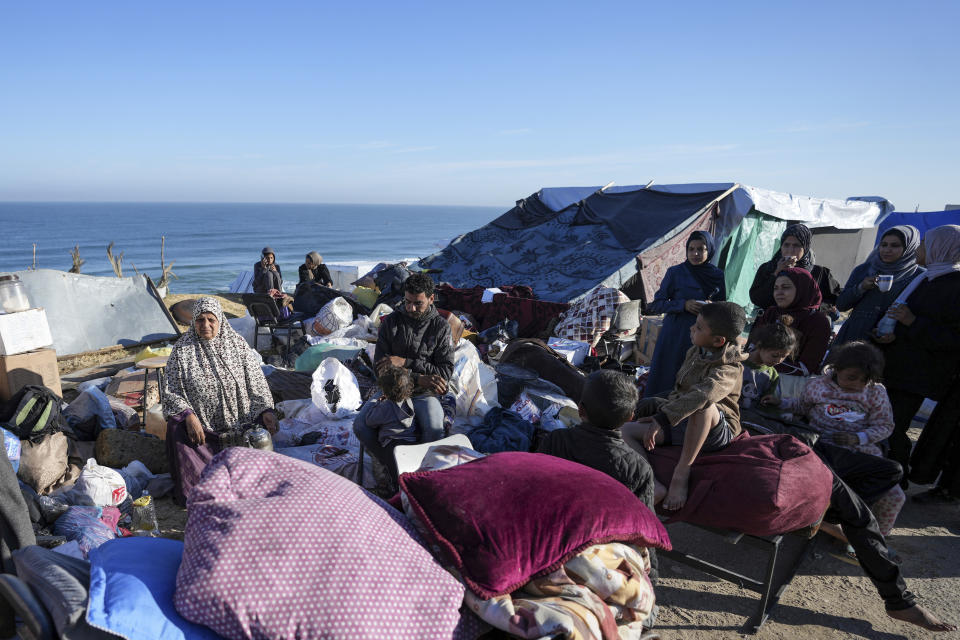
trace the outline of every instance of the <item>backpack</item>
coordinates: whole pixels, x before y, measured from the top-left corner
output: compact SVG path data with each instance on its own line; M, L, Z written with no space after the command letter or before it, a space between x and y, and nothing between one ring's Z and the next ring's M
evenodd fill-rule
M61 412L62 400L57 394L45 386L27 385L15 394L4 406L0 414L0 426L10 431L20 439L36 443L46 436L63 430L65 422Z

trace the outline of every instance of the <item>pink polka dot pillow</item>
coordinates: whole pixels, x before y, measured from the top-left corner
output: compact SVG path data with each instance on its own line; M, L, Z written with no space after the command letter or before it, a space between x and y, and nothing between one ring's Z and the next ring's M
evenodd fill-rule
M312 638L444 638L457 637L464 587L434 560L405 516L351 482L321 468L279 454L246 448L230 448L215 457L190 495L182 564L178 572L174 605L185 619L208 626L225 638L307 639Z

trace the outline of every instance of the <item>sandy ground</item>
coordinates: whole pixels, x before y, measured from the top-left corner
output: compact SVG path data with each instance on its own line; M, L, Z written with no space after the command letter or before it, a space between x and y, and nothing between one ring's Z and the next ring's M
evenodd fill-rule
M235 318L247 315L246 309L241 302L241 294L221 294L217 295L209 294L170 294L163 299L168 309L178 302L186 299L202 297L213 297L219 301L224 311L225 315L229 318Z
M887 640L923 637L930 634L916 627L889 618L873 586L858 566L845 559L839 544L821 532L815 540L812 549L767 622L754 637L760 640L812 638L821 639L860 638ZM903 559L902 570L908 585L923 605L951 622L960 623L960 506L936 506L922 505L908 501L888 542ZM661 579L656 592L661 608L658 629L663 638L705 639L746 637L743 627L756 608L759 594L663 558L661 562ZM670 525L669 530L676 549L695 552L720 564L731 563L748 576L759 577L765 562L754 548L733 546L714 536L684 525ZM923 491L924 487L910 487L909 496ZM960 637L960 633L938 635L945 638Z

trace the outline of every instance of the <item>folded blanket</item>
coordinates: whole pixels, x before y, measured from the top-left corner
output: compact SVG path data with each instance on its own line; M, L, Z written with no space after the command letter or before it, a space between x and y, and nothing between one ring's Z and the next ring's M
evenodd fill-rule
M573 640L624 640L642 637L643 623L649 616L655 601L653 587L648 576L650 565L649 550L619 543L609 543L589 547L552 573L532 580L511 594L485 600L468 590L464 598L468 608L490 625L521 638L560 637Z

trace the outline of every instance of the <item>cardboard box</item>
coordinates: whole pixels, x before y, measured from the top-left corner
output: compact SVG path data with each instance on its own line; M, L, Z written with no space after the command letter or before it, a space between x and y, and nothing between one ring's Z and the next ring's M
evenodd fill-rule
M644 364L649 364L652 360L657 341L663 324L663 316L644 316L642 322L642 327L637 339L637 361Z
M53 342L44 308L35 308L24 311L12 313L0 314L0 355L14 355L53 345Z
M62 391L59 374L56 352L49 348L43 348L20 354L0 356L0 401L6 401L22 388L27 385L40 385L48 387L58 395L62 397Z

